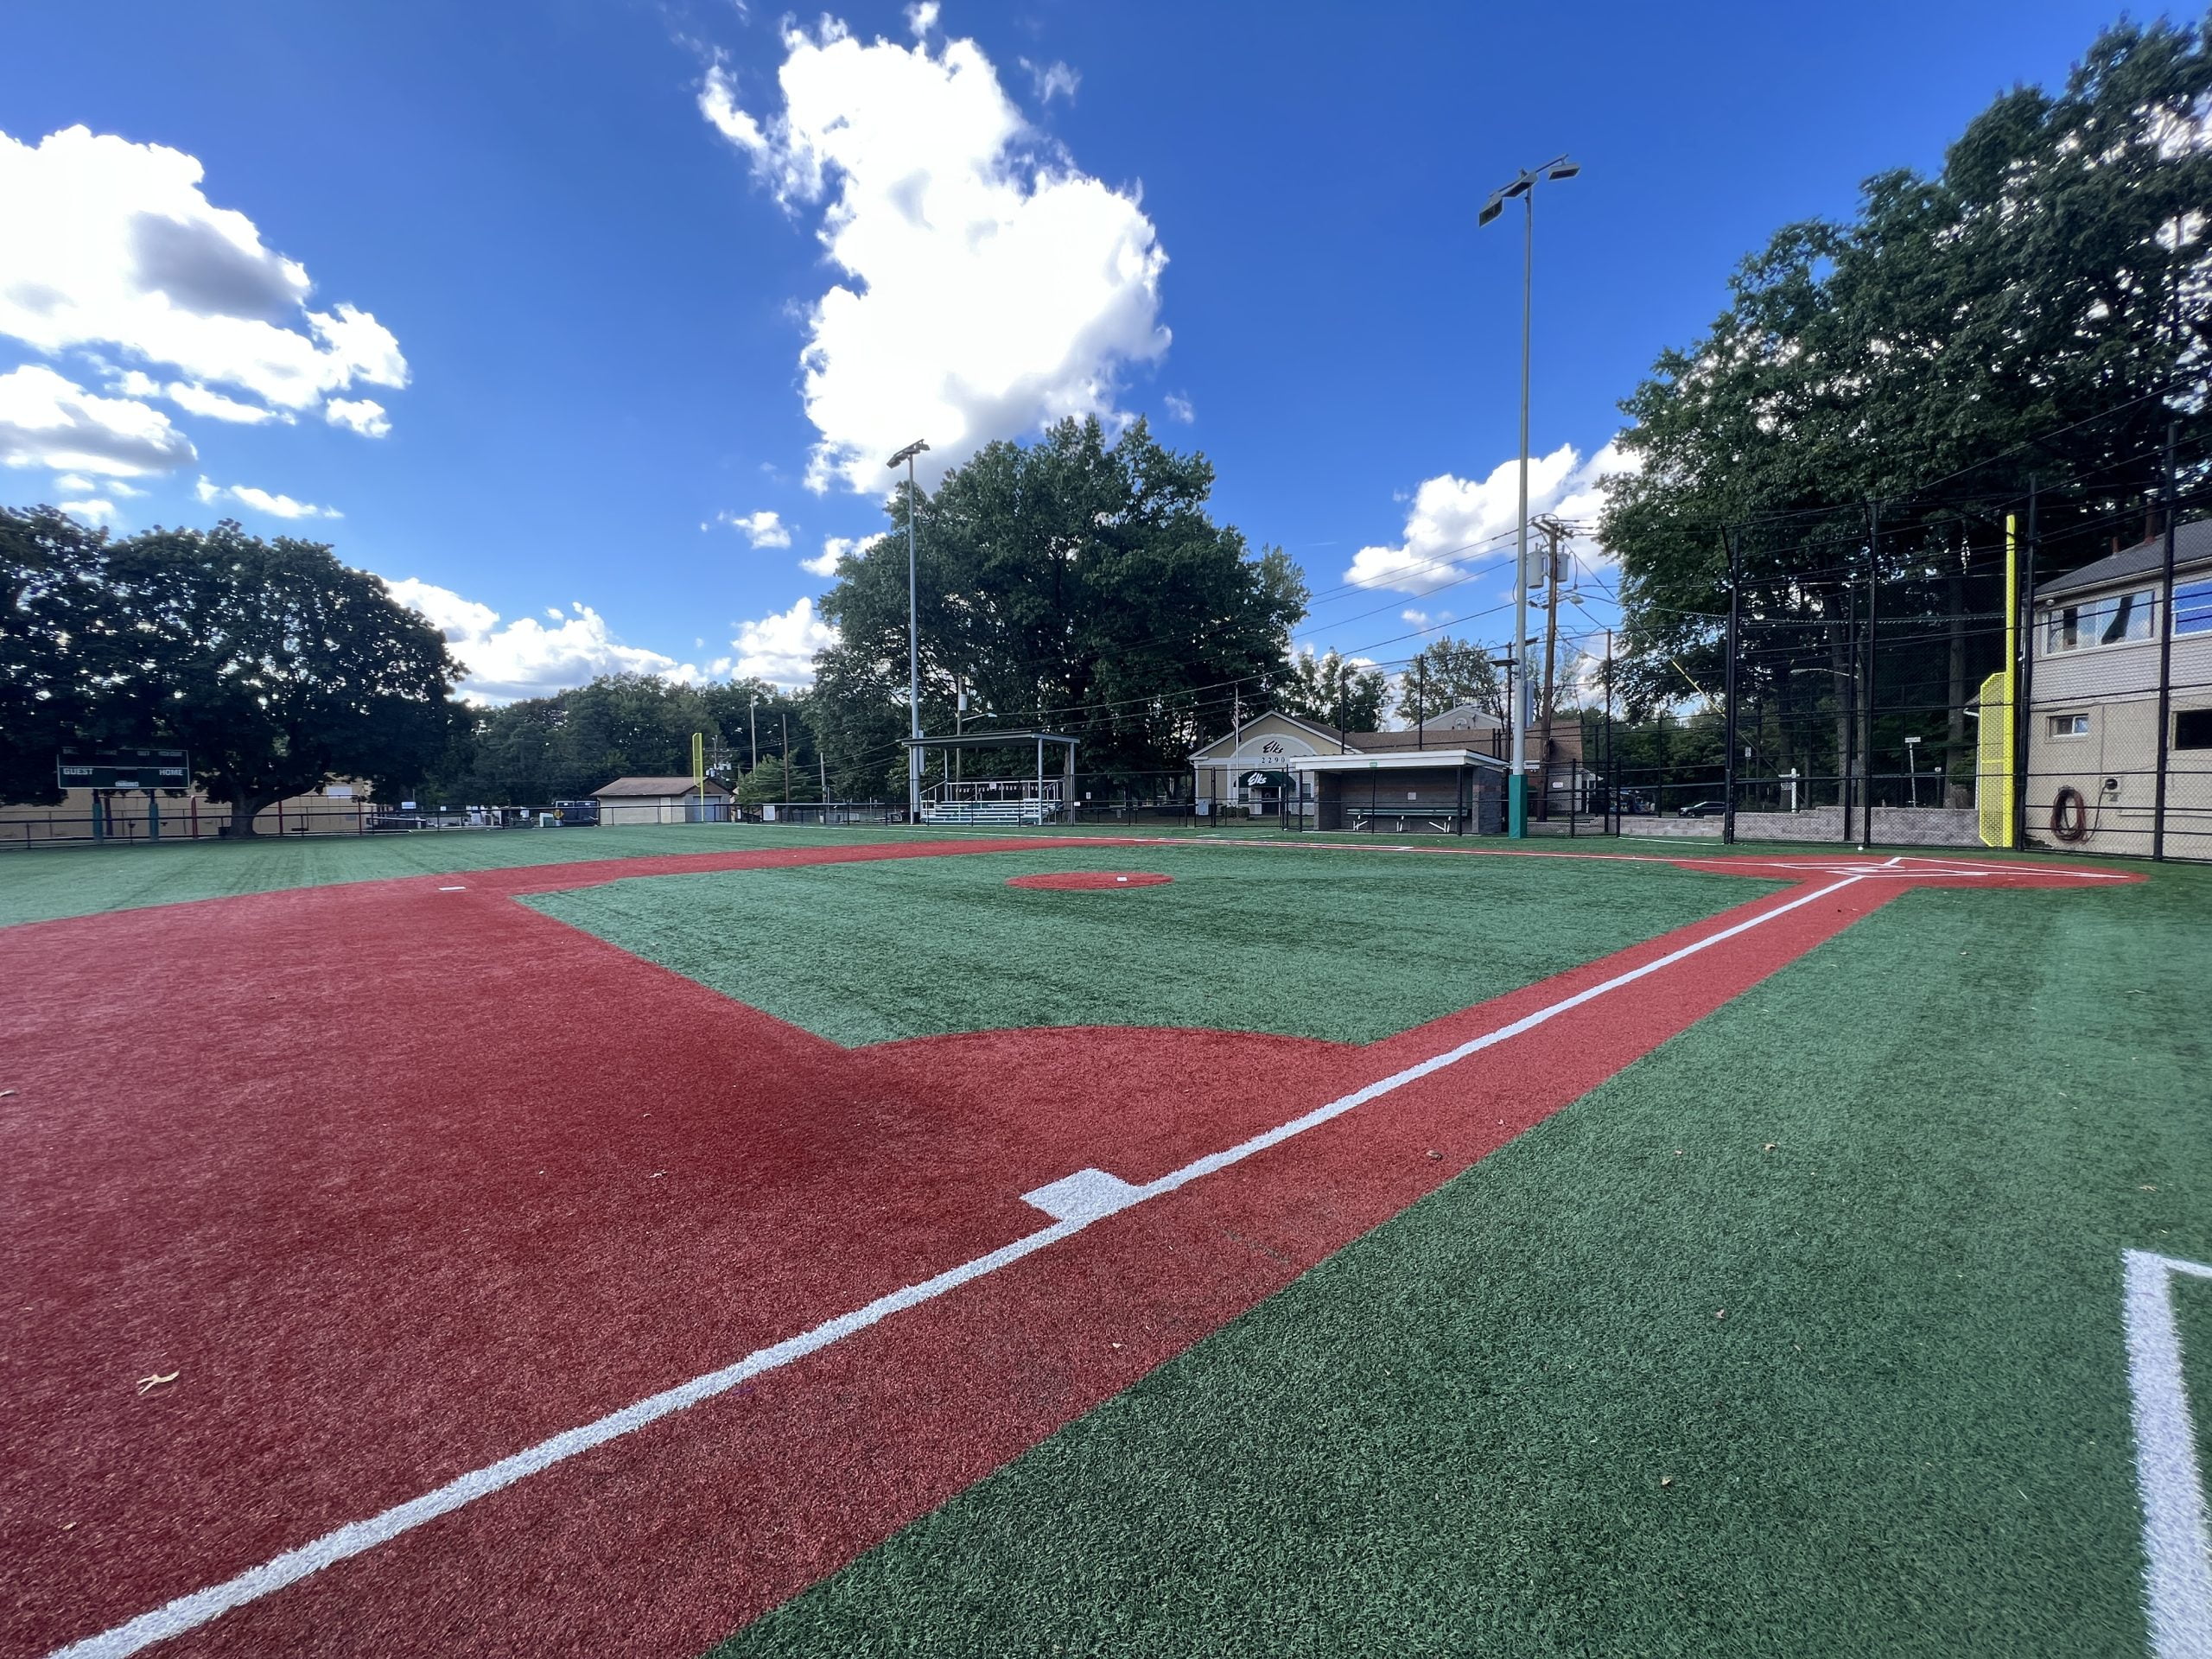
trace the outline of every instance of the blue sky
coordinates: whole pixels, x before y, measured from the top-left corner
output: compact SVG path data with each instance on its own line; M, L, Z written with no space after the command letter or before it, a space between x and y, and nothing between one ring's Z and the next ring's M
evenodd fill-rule
M521 696L621 667L802 678L836 543L880 529L881 453L924 435L941 462L1070 409L1150 417L1165 439L1215 461L1219 516L1299 558L1319 599L1301 640L1401 658L1441 625L1498 641L1503 576L1455 551L1510 526L1518 362L1518 225L1475 231L1475 209L1517 168L1567 150L1586 170L1540 198L1533 433L1539 500L1586 517L1624 397L1662 347L1691 341L1721 305L1732 264L1789 219L1850 212L1860 178L1891 165L1931 168L1971 115L2015 81L2056 82L2114 9L2051 0L1815 7L1079 4L847 5L806 22L715 0L331 6L13 0L0 27L0 501L68 501L119 530L237 517L253 531L326 538L445 625L480 697ZM1587 618L1605 619L1603 550L1588 545Z

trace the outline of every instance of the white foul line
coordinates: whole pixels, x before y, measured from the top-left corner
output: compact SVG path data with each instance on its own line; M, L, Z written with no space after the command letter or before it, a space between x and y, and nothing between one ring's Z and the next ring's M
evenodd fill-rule
M1139 1187L1118 1183L1128 1195L1117 1203L1103 1184L1084 1184L1101 1195L1052 1224L709 1372L476 1470L365 1520L349 1523L221 1583L187 1595L95 1636L53 1651L48 1659L118 1659L207 1623L552 1466L781 1367L1073 1236L1104 1217L1170 1192L1612 992L1858 882L1855 874L1775 906L1394 1074L1221 1152L1208 1154Z
M2145 1582L2154 1659L2212 1659L2212 1544L2183 1372L2179 1334L2171 1300L2171 1279L2177 1274L2212 1280L2212 1267L2130 1249L2125 1252L2125 1311L2139 1483L2144 1518Z

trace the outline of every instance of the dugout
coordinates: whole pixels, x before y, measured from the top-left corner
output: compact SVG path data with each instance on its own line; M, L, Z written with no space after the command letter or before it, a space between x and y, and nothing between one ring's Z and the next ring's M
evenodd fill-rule
M1315 829L1391 834L1501 834L1504 832L1507 762L1480 751L1428 749L1296 757L1287 764L1306 784L1315 798Z

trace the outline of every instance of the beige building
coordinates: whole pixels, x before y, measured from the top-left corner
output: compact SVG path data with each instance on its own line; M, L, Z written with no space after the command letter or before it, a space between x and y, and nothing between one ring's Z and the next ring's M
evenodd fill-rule
M701 788L692 778L639 776L619 779L593 793L593 799L599 804L601 825L607 826L728 821L731 795L728 788L709 778Z
M2171 626L2164 850L2176 857L2212 858L2212 518L2177 530L2173 617L2161 616L2164 540L2158 537L2039 585L2034 594L2025 787L2026 830L2030 844L2143 856L2151 853L2158 772L2158 694L2161 636Z

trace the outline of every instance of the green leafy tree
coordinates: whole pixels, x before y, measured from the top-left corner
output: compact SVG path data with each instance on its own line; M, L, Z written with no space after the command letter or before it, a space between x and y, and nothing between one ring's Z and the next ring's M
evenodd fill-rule
M2041 485L2046 568L2080 563L2142 532L2168 421L2179 421L2185 454L2212 436L2212 270L2202 209L2211 199L2212 27L2120 24L2100 35L2059 93L2024 86L2002 94L1967 127L1933 179L1898 170L1869 179L1855 219L1788 226L1734 275L1731 302L1703 340L1663 355L1624 408L1634 423L1622 441L1641 468L1612 480L1601 534L1621 560L1628 657L1621 681L1630 705L1645 711L1678 698L1683 680L1717 683L1729 563L1721 527L1746 523L1741 600L1746 621L1792 624L1800 648L1764 655L1750 689L1788 734L1792 714L1836 707L1849 594L1836 575L1860 562L1878 501L1886 575L1928 575L1920 605L1959 614L1969 598L1961 574L1973 518Z
M1059 423L1033 444L993 443L948 474L919 508L919 629L924 728L949 732L959 686L966 684L978 722L1071 731L1081 740L1084 770L1154 771L1180 767L1195 743L1219 732L1239 691L1248 707L1265 706L1282 677L1289 629L1303 613L1306 590L1294 564L1277 549L1255 553L1236 529L1217 524L1207 512L1214 470L1202 454L1178 454L1158 443L1141 419L1110 443L1096 419ZM906 514L915 507L902 485L891 501L892 532L845 559L821 610L840 629L842 643L819 657L813 703L841 789L864 777L876 792L903 793L907 650Z
M1390 686L1389 676L1373 664L1344 658L1335 648L1318 656L1309 646L1290 657L1275 699L1283 710L1317 723L1349 731L1370 732L1380 730Z
M102 690L111 669L110 654L101 645L114 637L103 576L107 537L48 506L25 512L0 510L0 801L49 804L62 799L54 769L59 750L67 744L105 737Z
M70 647L95 668L94 721L106 740L171 743L191 750L195 779L211 799L233 805L233 834L251 835L253 816L275 801L345 778L365 779L381 797L397 794L427 774L448 747L458 712L450 695L457 669L436 629L392 599L378 577L341 565L327 545L283 537L264 543L227 520L209 531L156 530L106 544L90 591L95 599Z
M1402 721L1414 722L1418 715L1433 716L1455 707L1469 704L1501 719L1507 714L1499 670L1486 649L1479 645L1447 637L1433 641L1421 652L1397 680L1395 710Z

